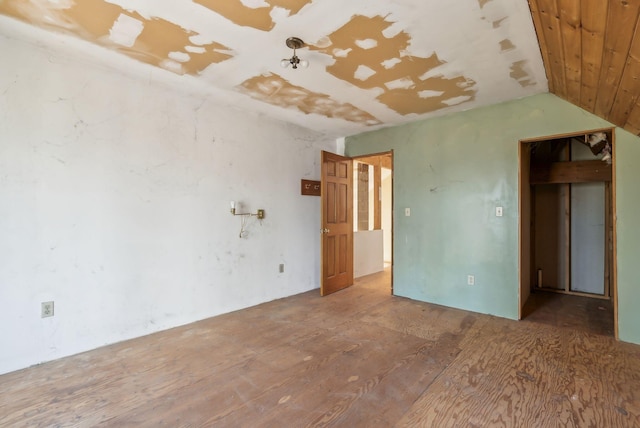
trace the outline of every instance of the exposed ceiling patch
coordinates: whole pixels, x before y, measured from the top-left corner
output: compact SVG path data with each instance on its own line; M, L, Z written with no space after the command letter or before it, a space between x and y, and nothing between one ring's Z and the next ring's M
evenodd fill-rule
M453 98L460 97L465 102L472 101L475 97L474 81L461 76L449 79L442 76L438 76L427 79L412 89L395 89L386 91L378 97L380 101L389 106L401 114L406 115L413 113L420 114L426 113L445 108L450 106L445 101ZM424 90L430 90L443 93L442 95L431 97L424 99L419 94Z
M213 63L217 63L230 58L227 47L215 42L203 43L197 46L205 50L201 53L187 51L186 47L193 46L195 40L192 36L196 34L168 21L157 19L146 20L143 31L137 39L133 48L139 56L142 61L155 65L161 65L172 54L181 53L189 58L185 61L181 61L182 66L178 71L170 70L182 74L197 74Z
M277 7L288 11L289 16L297 14L306 4L311 3L312 0L271 0L263 2L251 2L248 6L246 0L193 0L194 2L203 6L215 12L236 24L242 26L250 27L265 31L271 30L275 25L272 15L272 11Z
M86 0L77 4L73 1L62 1L54 3L49 1L37 0L24 1L20 0L6 0L0 2L0 13L34 24L38 24L68 33L76 34L87 40L94 40L100 37L108 37L110 30L114 23L123 12L122 8L116 5L97 0Z
M533 39L530 11L518 3L527 0L460 0L445 8L433 1L413 0L370 0L366 2L347 2L335 0L196 0L183 2L172 0L0 0L0 31L0 35L8 37L35 37L35 45L57 50L77 49L80 54L143 77L150 65L163 69L149 79L180 87L200 83L194 90L204 97L262 113L321 132L343 135L364 131L370 125L392 125L504 101L546 91L546 83L539 46L528 42ZM302 59L311 61L311 67L294 75L280 75L299 86L264 76L278 76L283 39L291 35L291 28L310 43L300 54ZM71 35L135 59L137 64L81 42L32 30L6 17L14 18L44 29ZM250 92L243 84L251 81L254 75L281 91L264 99L241 95ZM195 78L177 79L175 75L191 75ZM279 99L281 92L290 95Z
M528 62L524 60L520 60L522 61L517 61L512 64L510 70L510 77L515 80L523 87L535 85L535 81L532 80L529 75L524 68Z
M501 25L503 21L507 19L507 17L504 17L500 19L492 22L492 25L494 29L499 28Z
M515 49L517 47L508 39L503 39L505 40L501 40L500 43L501 51L506 51Z
M377 125L381 122L370 114L348 103L341 103L334 100L325 94L316 93L302 87L293 85L279 75L268 73L245 80L240 86L242 91L254 98L280 107L299 110L307 114L317 114L331 118L337 118L352 122L361 123L367 125Z
M411 39L406 31L394 31L394 36L388 37L383 33L394 24L381 16L368 17L356 15L347 23L329 35L331 46L327 47L316 46L311 48L330 55L336 50L350 50L347 56L334 56L335 63L327 67L327 71L336 77L364 89L381 88L384 92L376 98L393 110L403 115L414 113L424 113L447 107L441 100L462 96L472 101L475 94L474 86L475 82L462 76L447 78L440 76L429 78L422 78L430 71L444 64L435 53L428 57L411 56L406 53ZM426 98L420 96L419 92L426 90L443 92L443 96ZM363 78L362 66L374 71L367 78Z
M136 12L126 10L117 5L100 0L84 0L76 2L61 2L57 3L34 0L25 1L17 0L7 0L0 3L0 12L7 14L28 22L44 24L66 32L77 34L85 39L120 51L140 61L163 68L178 74L197 74L211 64L223 61L231 57L226 46L215 42L193 43L198 34L166 20L155 18L146 18Z

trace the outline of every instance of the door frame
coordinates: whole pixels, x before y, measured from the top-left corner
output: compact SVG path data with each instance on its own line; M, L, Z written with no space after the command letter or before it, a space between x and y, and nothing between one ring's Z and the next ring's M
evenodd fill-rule
M531 209L531 193L529 187L529 170L524 171L523 165L526 161L528 169L530 161L530 155L527 151L530 144L535 142L574 137L601 132L605 132L611 134L611 154L612 158L611 197L612 244L610 273L611 277L610 286L610 294L613 301L614 317L614 335L617 341L619 339L618 324L617 262L617 230L616 211L617 207L616 200L616 158L615 137L615 126L597 129L580 131L519 140L518 145L518 185L519 213L518 218L519 236L518 243L519 255L518 312L518 319L523 319L523 308L526 301L522 299L529 293L525 289L531 290L531 256L530 239L524 239L527 233L530 238L530 213L525 216L523 212L527 206ZM529 242L529 247L525 248L526 242Z
M394 296L394 275L395 253L394 237L395 217L395 205L394 201L395 189L395 183L394 150L392 149L387 151L368 154L364 154L351 157L352 161L358 161L358 159L389 155L391 160L391 208L391 257L390 294ZM354 187L354 193L356 190ZM353 203L352 199L351 203Z

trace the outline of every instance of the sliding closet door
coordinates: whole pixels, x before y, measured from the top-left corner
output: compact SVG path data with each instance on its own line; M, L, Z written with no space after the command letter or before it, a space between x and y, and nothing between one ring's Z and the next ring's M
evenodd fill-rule
M605 291L605 186L605 182L591 182L587 183L571 183L571 291L582 292L604 295ZM572 160L588 160L593 159L593 153L584 145L573 141L572 146Z
M603 295L605 291L604 287L605 269L605 207L604 202L605 198L604 183L576 183L571 186L571 234L572 238L571 251L571 291L591 293Z

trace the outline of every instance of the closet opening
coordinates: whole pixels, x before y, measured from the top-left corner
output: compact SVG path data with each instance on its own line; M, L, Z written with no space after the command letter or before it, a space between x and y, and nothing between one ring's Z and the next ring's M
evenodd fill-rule
M520 141L520 318L537 317L563 324L575 323L577 328L582 324L589 324L600 334L617 335L615 289L615 220L614 128Z

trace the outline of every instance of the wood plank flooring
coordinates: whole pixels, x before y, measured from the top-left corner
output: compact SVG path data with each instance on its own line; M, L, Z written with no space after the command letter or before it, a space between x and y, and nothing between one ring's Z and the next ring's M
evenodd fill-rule
M47 426L292 427L323 426L346 427L498 427L640 427L640 346L617 342L612 338L609 303L572 296L533 295L526 320L518 322L413 301L389 295L388 272L365 277L350 288L321 299L317 290L0 376L0 427Z

